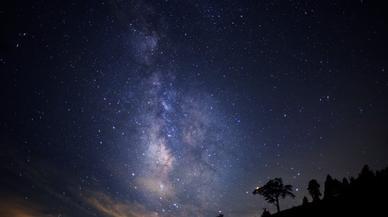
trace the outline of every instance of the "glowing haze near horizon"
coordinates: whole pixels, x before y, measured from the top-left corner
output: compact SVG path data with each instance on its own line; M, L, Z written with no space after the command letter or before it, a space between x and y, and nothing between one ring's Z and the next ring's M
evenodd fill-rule
M1 10L4 22L5 34L1 38L1 87L3 95L1 110L1 159L0 216L33 217L51 216L146 217L215 216L221 212L227 217L257 217L265 206L274 212L273 206L251 192L271 178L282 177L285 183L293 185L296 198L281 201L281 209L300 205L309 180L315 178L322 184L327 173L338 178L356 176L363 165L368 164L376 170L387 166L387 100L388 86L385 24L387 17L383 6L367 1L338 2L250 1L135 1L28 2L18 5L10 5Z

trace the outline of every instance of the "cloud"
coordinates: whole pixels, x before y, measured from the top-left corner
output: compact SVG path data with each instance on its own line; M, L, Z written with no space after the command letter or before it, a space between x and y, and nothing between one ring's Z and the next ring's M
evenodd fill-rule
M0 201L0 217L50 217L54 216L45 212L42 207L38 206L38 205L31 202L30 201L19 198L12 197L10 198L1 198Z
M87 203L97 210L101 214L108 217L157 217L160 215L156 212L147 210L144 206L138 203L123 201L115 200L107 195L103 193L99 192L93 194L87 198Z

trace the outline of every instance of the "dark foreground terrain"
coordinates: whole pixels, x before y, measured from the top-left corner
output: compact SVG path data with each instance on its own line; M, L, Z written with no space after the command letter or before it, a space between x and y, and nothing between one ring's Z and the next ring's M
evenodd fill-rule
M341 181L334 179L328 176L325 183L325 189L323 199L313 202L304 203L303 205L286 210L271 215L269 216L284 217L293 217L314 216L318 217L322 216L386 216L386 212L388 204L388 168L373 173L366 165L356 179L352 178L349 181L345 178ZM263 216L267 216L269 214L263 214Z

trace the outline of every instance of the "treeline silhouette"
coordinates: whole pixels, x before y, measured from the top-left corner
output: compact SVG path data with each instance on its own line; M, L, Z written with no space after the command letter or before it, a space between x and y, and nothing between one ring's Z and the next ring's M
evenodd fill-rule
M357 177L344 178L340 181L327 175L324 185L324 190L323 197L321 197L320 184L314 179L309 182L307 189L312 199L310 202L305 196L302 201L302 205L285 210L271 215L266 208L261 216L266 217L266 216L281 217L288 217L299 216L297 217L312 216L320 217L327 216L385 216L388 207L384 207L388 204L388 168L374 172L366 165L365 165Z
M305 196L302 201L301 205L286 210L280 211L280 205L279 200L289 196L294 198L291 185L285 185L281 178L275 178L270 180L263 186L257 188L251 193L263 196L266 201L276 207L277 213L271 214L265 207L261 216L264 217L318 217L341 216L386 216L388 201L388 168L375 172L370 169L368 165L365 165L357 177L344 178L340 181L327 175L324 185L323 196L321 190L321 186L317 180L313 179L309 181L307 188L311 201ZM225 217L221 213L216 217Z

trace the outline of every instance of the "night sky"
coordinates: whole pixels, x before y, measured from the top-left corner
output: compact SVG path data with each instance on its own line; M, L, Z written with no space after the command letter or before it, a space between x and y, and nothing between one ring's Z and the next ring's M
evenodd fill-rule
M300 205L310 179L315 178L322 184L327 173L337 178L357 176L362 166L368 163L372 169L381 169L388 165L388 102L387 7L376 1L184 1L101 0L95 1L36 1L2 3L0 11L1 28L0 41L0 116L0 217L182 217L187 216L210 217L222 212L227 217L257 217L265 206L274 212L274 206L266 203L262 197L252 194L253 189L276 177L282 177L285 183L293 185L296 198L280 201L281 209Z

